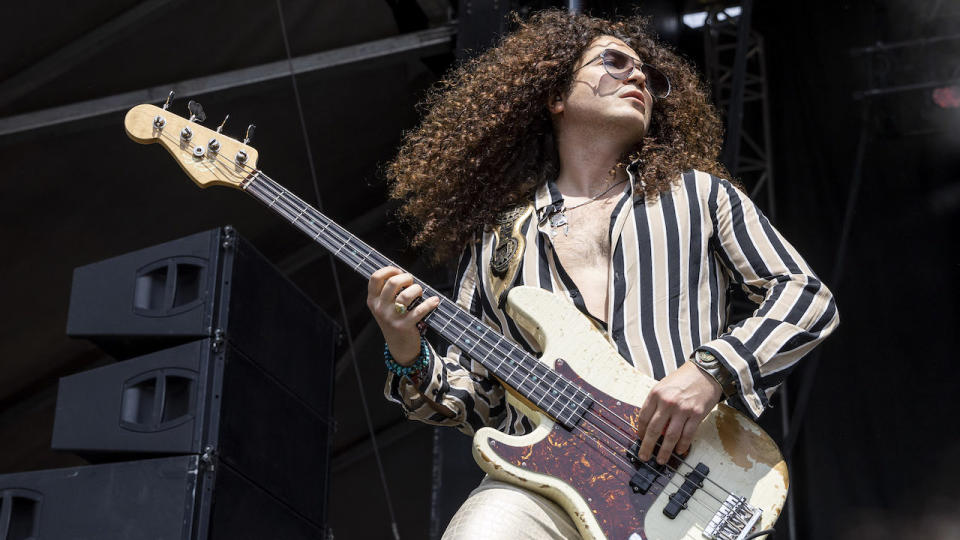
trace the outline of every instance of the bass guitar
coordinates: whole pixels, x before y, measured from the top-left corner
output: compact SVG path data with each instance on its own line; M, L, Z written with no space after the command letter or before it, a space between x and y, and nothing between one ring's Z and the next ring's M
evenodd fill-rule
M586 317L564 298L533 287L515 287L508 295L507 312L538 341L542 354L539 358L524 351L445 297L423 322L485 367L508 391L508 400L535 421L536 429L522 436L510 436L491 428L481 428L474 436L473 453L478 465L490 476L542 494L564 507L586 539L637 540L719 539L746 540L773 526L786 498L788 471L777 445L757 424L726 404L718 404L700 425L687 455L674 455L664 466L637 458L639 407L656 381L634 370ZM240 189L263 203L365 278L383 266L395 264L257 169L258 152L251 146L156 106L145 104L132 108L125 117L125 131L135 142L161 144L199 187L218 185ZM426 297L439 296L436 290L419 281Z

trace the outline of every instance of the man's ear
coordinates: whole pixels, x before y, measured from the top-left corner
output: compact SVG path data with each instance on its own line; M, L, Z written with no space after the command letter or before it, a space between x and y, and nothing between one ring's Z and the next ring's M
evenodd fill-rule
M564 106L563 98L559 94L549 97L547 103L547 107L551 114L559 114L563 112Z

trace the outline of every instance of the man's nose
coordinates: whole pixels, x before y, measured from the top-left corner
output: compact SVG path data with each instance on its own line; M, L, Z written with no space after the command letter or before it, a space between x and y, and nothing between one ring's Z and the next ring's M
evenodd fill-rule
M645 87L646 77L639 65L634 65L634 66L630 73L626 79L624 79L625 83L631 83L636 85L639 87Z

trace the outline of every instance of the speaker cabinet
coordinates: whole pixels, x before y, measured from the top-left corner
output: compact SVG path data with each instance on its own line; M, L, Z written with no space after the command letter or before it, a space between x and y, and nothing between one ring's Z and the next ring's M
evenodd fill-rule
M283 504L230 467L216 460L206 461L195 455L0 475L0 538L5 540L64 539L103 540L224 540L278 538L301 540L324 538L321 529L299 517Z
M115 358L124 359L206 337L227 342L322 415L329 416L330 393L317 391L330 386L331 377L329 359L333 358L339 329L328 317L231 227L226 226L77 268L74 273L66 333L72 337L89 339Z
M304 404L300 398L278 383L230 343L203 339L60 379L52 443L53 449L73 451L93 462L175 454L195 454L218 459L316 524L324 525L328 475L329 420Z

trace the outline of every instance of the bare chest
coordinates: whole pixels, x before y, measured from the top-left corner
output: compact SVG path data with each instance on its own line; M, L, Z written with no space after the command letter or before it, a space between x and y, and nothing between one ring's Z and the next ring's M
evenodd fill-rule
M566 212L569 229L562 227L557 228L552 240L554 249L564 268L579 290L589 311L595 316L602 319L606 319L607 293L609 278L610 244L610 219L616 200L612 198L603 200Z

